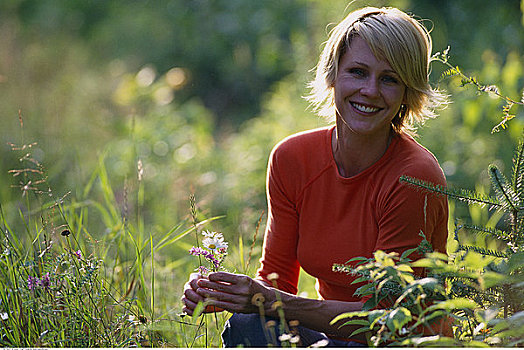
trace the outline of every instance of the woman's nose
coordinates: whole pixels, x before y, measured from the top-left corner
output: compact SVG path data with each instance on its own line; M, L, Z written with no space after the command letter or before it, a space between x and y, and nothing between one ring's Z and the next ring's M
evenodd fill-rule
M360 90L361 94L368 96L377 96L379 93L379 80L372 77L369 77L369 78L363 81L362 85Z

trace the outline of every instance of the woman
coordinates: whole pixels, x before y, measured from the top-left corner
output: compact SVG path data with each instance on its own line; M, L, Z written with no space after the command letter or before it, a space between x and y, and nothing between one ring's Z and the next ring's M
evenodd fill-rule
M444 101L444 96L431 88L428 82L431 41L429 34L419 22L398 9L368 7L351 13L333 29L320 57L310 99L322 116L334 116L335 125L296 134L280 142L270 156L267 181L268 217L262 260L256 278L222 272L211 274L206 279L195 274L186 285L183 299L186 313L191 315L198 302L208 300L211 304L234 313L223 334L224 346L267 346L257 304L252 300L255 295L266 317L279 317L273 303L281 299L286 320L297 320L300 325L300 340L304 346L322 339L334 346L362 346L363 339L346 339L354 329L350 326L330 325L330 321L340 313L361 310L364 301L353 294L358 286L350 284L354 277L332 271L332 266L358 256L371 257L375 250L402 252L419 245L422 231L435 250L445 253L448 211L446 198L430 195L401 184L398 177L407 175L445 186L444 175L434 156L411 137L415 124L433 116L432 109ZM321 299L315 300L296 296L299 271L300 267L317 279L317 289ZM271 282L270 276L279 276Z

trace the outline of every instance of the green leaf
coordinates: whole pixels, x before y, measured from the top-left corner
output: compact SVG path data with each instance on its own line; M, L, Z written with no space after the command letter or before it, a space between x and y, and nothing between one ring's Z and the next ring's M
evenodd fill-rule
M351 338L355 336L356 335L370 331L370 330L371 329L367 328L361 327L363 328L360 328L351 333L350 337L348 338Z
M369 282L369 278L363 276L361 277L360 277L351 282L351 284L356 284L364 282Z
M401 264L397 266L397 270L399 271L406 272L413 272L413 270L409 265L403 264Z
M349 264L353 262L365 262L370 260L369 258L361 257L355 257L351 259L346 262L345 264Z
M368 284L358 288L354 293L354 295L365 296L372 294L375 292L375 285L370 283L371 284Z
M358 317L366 317L371 312L365 311L355 311L353 312L349 312L343 313L337 316L332 320L330 321L330 325L332 325L344 319Z
M410 311L404 307L400 307L390 312L386 320L386 324L388 328L392 331L399 330L406 324L412 320L412 316Z
M505 177L494 164L489 166L489 170L490 178L498 200L505 208L510 210L515 211L520 207L520 200L518 196L510 185Z
M501 205L498 202L496 198L492 198L479 193L474 192L464 189L457 189L449 188L436 184L411 177L407 176L400 176L400 182L403 182L413 186L421 188L427 191L441 195L445 195L450 198L459 200L464 201L471 204L476 204L482 206L488 205L491 208L499 209Z
M524 252L520 252L512 255L508 261L508 267L510 272L512 272L520 268L524 267Z
M510 276L503 274L498 273L491 271L486 271L479 277L479 281L481 286L483 289L487 289L501 284L510 282Z
M418 279L409 284L410 288L412 286L419 286L424 288L434 290L432 289L442 290L443 286L441 285L440 281L435 278L431 277L426 277L424 278Z
M438 302L430 306L427 310L430 311L437 309L442 309L450 311L457 309L474 309L479 307L477 303L472 300L465 298L454 298L456 299L451 299L443 301Z
M403 346L428 347L430 346L435 347L448 348L460 346L477 347L489 347L489 345L485 343L477 341L471 341L464 344L458 341L453 338L443 336L435 335L436 336L419 337L409 338L400 343Z
M193 226L185 230L174 237L168 240L170 234L174 232L181 225L177 225L166 234L162 240L158 243L157 242L157 247L155 248L157 251L177 241L185 236L190 233L194 231L195 227L196 226ZM213 221L225 217L223 216L217 216L202 221L196 224L197 228L205 225Z
M523 140L520 140L519 144L515 153L513 160L514 165L512 175L512 182L514 191L519 194L521 201L524 201L524 144ZM524 99L524 91L523 93L523 101Z
M375 294L373 294L364 304L362 308L364 309L362 310L370 310L374 308L378 305L378 302Z
M385 315L389 312L385 310L374 310L368 313L368 319L370 322L370 328L373 328L376 323Z
M402 253L400 259L403 260L405 259L414 252L418 250L418 248L412 248L407 250Z
M367 326L369 330L370 321L363 319L354 319L349 321L348 321L343 324L342 326L353 325Z

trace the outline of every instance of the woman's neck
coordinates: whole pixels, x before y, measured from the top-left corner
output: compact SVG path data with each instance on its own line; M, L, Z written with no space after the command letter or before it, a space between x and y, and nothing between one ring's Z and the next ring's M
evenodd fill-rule
M394 133L391 129L382 135L361 135L354 133L346 128L337 126L332 135L332 149L335 162L337 165L339 173L342 177L351 177L357 175L374 164L383 156L392 140Z

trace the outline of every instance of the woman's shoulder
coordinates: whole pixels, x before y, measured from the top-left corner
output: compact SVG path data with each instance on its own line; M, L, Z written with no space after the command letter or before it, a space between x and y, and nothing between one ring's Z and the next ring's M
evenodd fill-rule
M311 148L317 148L327 140L331 134L332 126L318 128L302 131L288 136L279 142L274 148L274 150L286 150L291 149L294 151L307 151Z
M324 127L301 132L288 136L276 145L271 153L269 166L272 171L277 171L282 174L286 174L286 177L293 180L298 185L306 183L330 166L331 150L330 144L331 134L333 127Z
M433 153L410 136L406 135L402 135L398 137L397 149L393 156L393 162L396 166L400 175L406 175L444 184L445 182L445 177L437 159Z
M331 134L333 127L323 127L304 131L293 134L285 138L275 145L272 151L272 158L283 158L287 161L292 161L293 159L297 161L303 161L313 156L316 158L328 158L330 149L328 147Z

